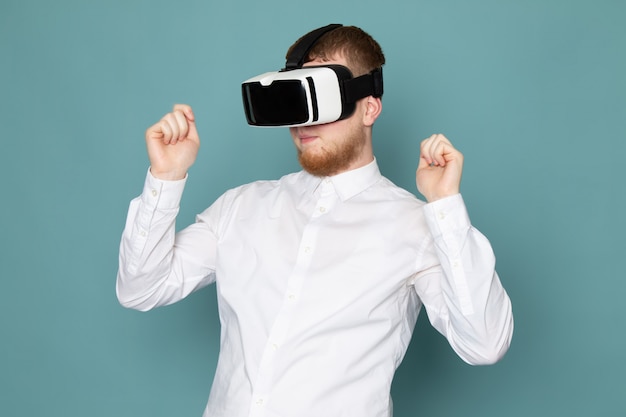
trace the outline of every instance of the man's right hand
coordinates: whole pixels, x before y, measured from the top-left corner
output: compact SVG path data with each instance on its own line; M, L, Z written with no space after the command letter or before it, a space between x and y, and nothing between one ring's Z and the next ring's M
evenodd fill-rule
M146 130L146 143L151 166L151 174L155 177L162 180L179 180L185 178L188 170L193 164L196 158L200 144L199 137L195 122L195 118L191 107L183 104L177 104L170 113L166 114L161 120Z

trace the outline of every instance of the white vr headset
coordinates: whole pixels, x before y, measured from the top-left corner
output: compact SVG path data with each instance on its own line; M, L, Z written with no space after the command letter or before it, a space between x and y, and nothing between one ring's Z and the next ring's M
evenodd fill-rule
M342 26L338 24L333 24L315 30L305 35L292 51L283 70L265 73L247 80L242 85L243 103L248 124L253 126L268 127L301 126L328 123L347 118L354 112L356 103L359 99L369 96L381 97L383 92L382 68L377 68L368 74L353 78L351 71L345 66L333 65L302 67L310 50L323 34Z

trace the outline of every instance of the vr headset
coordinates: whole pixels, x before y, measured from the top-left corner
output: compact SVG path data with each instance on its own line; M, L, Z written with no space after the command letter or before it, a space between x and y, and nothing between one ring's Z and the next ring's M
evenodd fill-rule
M265 73L249 79L242 83L243 103L248 124L260 127L287 127L324 124L347 118L353 114L358 100L368 96L381 97L383 93L382 68L378 68L367 74L355 78L347 67L340 65L302 66L309 52L323 34L343 26L339 24L331 24L308 33L294 47L287 59L285 68L279 71Z

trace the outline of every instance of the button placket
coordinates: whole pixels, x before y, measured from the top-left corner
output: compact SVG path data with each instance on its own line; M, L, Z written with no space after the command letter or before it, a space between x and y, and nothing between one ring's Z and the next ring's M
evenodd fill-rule
M314 249L318 230L318 226L313 222L309 222L304 228L294 269L288 279L283 304L270 330L260 363L252 399L251 415L262 415L263 405L267 403L273 382L273 372L276 355L280 354L280 346L283 344L289 328L293 310L297 308L299 296Z
M304 227L294 268L287 282L283 304L269 333L259 367L252 399L251 415L264 415L264 406L267 402L272 389L274 364L276 356L280 354L280 347L284 342L288 332L294 309L298 307L301 289L306 277L315 250L319 228L316 218L328 214L336 202L338 197L330 180L326 180L320 186L320 196L315 206L308 224Z

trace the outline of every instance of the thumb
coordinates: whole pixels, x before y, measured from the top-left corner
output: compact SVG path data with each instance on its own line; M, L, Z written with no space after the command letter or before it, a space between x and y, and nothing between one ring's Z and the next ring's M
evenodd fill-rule
M422 154L420 156L417 170L429 167L431 165Z

